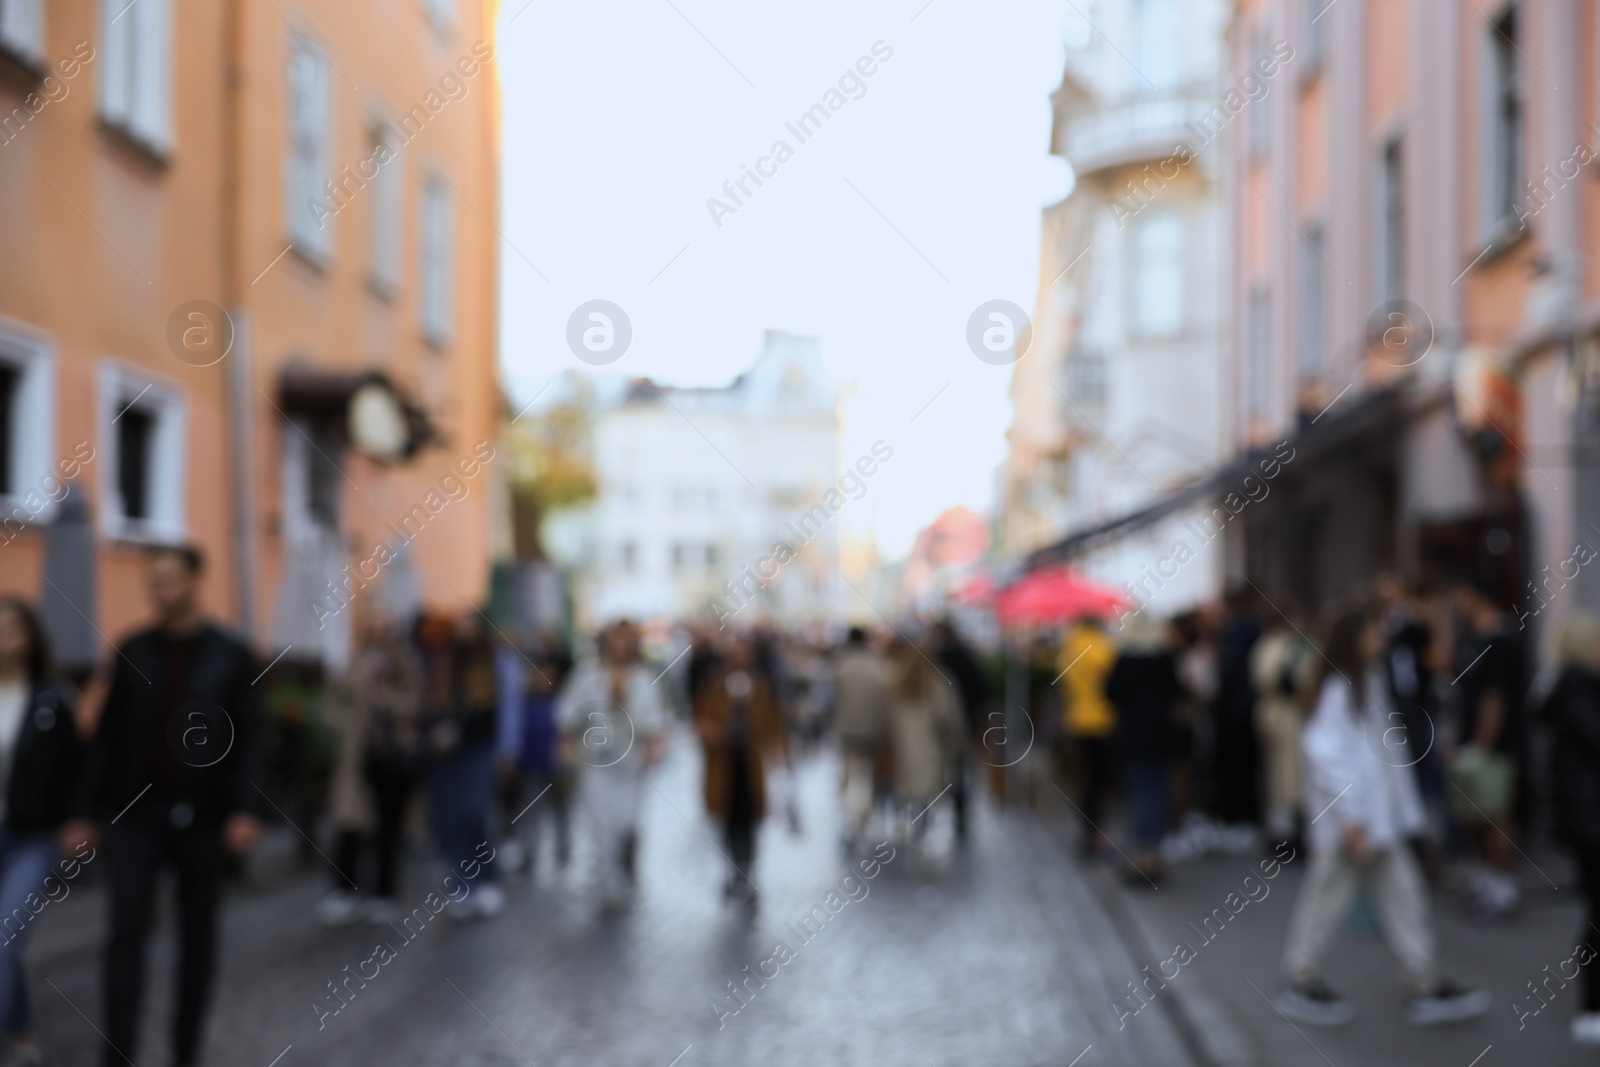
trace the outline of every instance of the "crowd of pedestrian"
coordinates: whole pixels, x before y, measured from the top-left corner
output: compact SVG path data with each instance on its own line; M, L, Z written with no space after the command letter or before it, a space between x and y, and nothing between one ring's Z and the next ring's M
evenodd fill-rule
M1287 934L1277 1006L1293 1020L1334 1026L1351 1018L1354 1008L1320 979L1318 966L1362 886L1407 982L1409 1018L1424 1025L1467 1019L1488 1010L1489 997L1440 975L1432 932L1429 885L1456 896L1469 915L1484 921L1514 921L1524 899L1517 866L1530 835L1547 827L1572 851L1588 903L1588 922L1600 924L1600 622L1579 611L1563 623L1546 670L1532 671L1533 648L1491 584L1467 580L1440 588L1416 586L1386 574L1364 595L1317 622L1246 591L1167 620L1141 609L1114 620L1083 619L1067 624L1056 645L1054 699L1060 715L1056 765L1083 828L1083 853L1117 860L1132 887L1157 886L1171 866L1209 853L1240 854L1287 845L1310 855ZM1600 1045L1600 984L1586 975L1582 1007L1571 1027L1575 1041Z

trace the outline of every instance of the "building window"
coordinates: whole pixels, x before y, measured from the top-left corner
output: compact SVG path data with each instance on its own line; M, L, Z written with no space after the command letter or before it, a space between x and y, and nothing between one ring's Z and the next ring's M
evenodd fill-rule
M1152 85L1159 90L1170 89L1182 79L1181 10L1179 0L1137 0L1133 6L1132 63L1141 77L1137 81L1144 86Z
M1168 210L1143 213L1133 224L1131 236L1132 254L1132 324L1134 334L1144 338L1171 338L1182 332L1184 313L1183 219L1177 212Z
M1266 159L1270 151L1272 100L1269 87L1262 83L1262 95L1248 102L1247 129L1249 156L1252 162L1258 162ZM1257 68L1268 58L1265 35L1257 32L1254 39L1254 52L1257 58Z
M1065 365L1065 390L1068 397L1074 404L1098 406L1105 404L1107 389L1107 367L1105 357L1099 352L1079 349L1068 358Z
M400 139L392 124L378 120L368 130L368 148L377 170L370 183L368 220L369 280L374 290L385 297L391 296L399 288L402 180L399 157Z
M314 262L322 263L332 250L332 222L336 204L325 193L325 184L331 180L332 92L329 61L310 39L297 31L292 34L288 59L289 115L289 149L286 178L288 236L297 251Z
M1518 8L1514 3L1488 28L1487 69L1487 120L1485 124L1484 222L1488 237L1492 239L1510 228L1517 219L1517 203L1524 175L1523 140L1525 109L1519 51L1519 27Z
M100 380L99 435L108 475L101 480L102 525L110 537L142 541L173 541L185 538L186 416L183 398L176 390L115 364L102 368Z
M1302 303L1300 319L1301 332L1299 368L1302 381L1315 381L1322 376L1325 360L1326 275L1322 231L1319 226L1308 229L1301 250L1301 285Z
M1376 265L1377 303L1382 304L1399 299L1403 294L1404 264L1404 216L1403 159L1400 139L1392 139L1386 143L1380 160L1378 188L1379 232L1376 244L1378 256Z
M1325 16L1331 4L1330 0L1302 0L1302 9L1304 18L1302 56L1304 67L1308 74L1313 73L1320 69L1324 60L1326 44Z
M47 343L23 334L0 330L0 506L0 543L10 540L15 522L48 521L61 491L54 480L55 418L56 407L53 351Z
M44 0L0 0L0 53L6 53L33 67L42 67L44 62L45 29L44 24Z
M451 327L450 221L447 188L442 178L433 178L424 186L421 209L420 305L422 331L426 340L435 347L442 348L448 343Z
M124 0L101 0L100 97L100 111L104 121L153 151L164 154L172 145L172 35L169 0L139 0L131 5Z
M1264 419L1268 413L1270 398L1270 300L1268 290L1257 287L1248 298L1246 343L1247 349L1246 413L1250 420Z

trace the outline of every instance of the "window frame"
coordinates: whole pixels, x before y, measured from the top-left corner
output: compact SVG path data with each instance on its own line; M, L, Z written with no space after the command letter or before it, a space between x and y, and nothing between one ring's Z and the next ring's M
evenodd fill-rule
M1130 225L1128 244L1128 334L1137 341L1162 342L1182 338L1189 326L1188 289L1189 280L1185 255L1185 238L1189 220L1181 210L1171 207L1164 207L1141 213ZM1141 235L1148 234L1156 225L1169 221L1175 226L1171 264L1177 283L1175 318L1169 329L1158 324L1153 327L1142 316L1148 297L1143 295L1149 287L1145 285L1144 268L1146 253L1141 250Z
M1524 36L1525 15L1518 0L1511 0L1487 14L1481 53L1480 176L1479 204L1482 239L1492 244L1509 244L1519 236L1517 210L1522 184L1528 174L1527 139L1529 127L1527 80L1517 41ZM1513 130L1507 122L1507 104L1515 104ZM1508 39L1502 29L1509 21L1516 34ZM1507 152L1514 162L1515 172L1508 175Z
M98 86L97 109L101 123L163 161L176 147L176 70L175 23L172 17L171 0L141 0L131 5L122 0L100 0Z
M58 503L45 488L44 481L55 475L57 372L56 344L49 335L18 322L0 316L0 361L18 373L15 401L17 417L10 452L12 490L0 493L0 520L15 520L18 508L29 512L24 524L43 524L53 521ZM28 506L27 497L36 490L44 491L44 503L37 511Z
M440 171L432 170L423 178L423 195L419 198L418 271L418 320L423 339L435 350L443 351L449 348L453 340L455 326L454 275L452 253L454 248L455 230L451 213L449 183ZM439 232L435 234L433 211L437 204Z
M334 224L338 209L319 219L311 209L313 200L329 206L324 184L333 181L335 170L333 162L337 136L338 91L332 76L334 66L321 45L304 26L291 25L284 56L286 141L283 163L285 234L296 254L313 265L324 269L332 259L334 248ZM308 60L320 80L323 111L321 129L304 136L300 126L301 104L295 66L302 57ZM303 164L307 155L301 148L315 143L315 158L309 165L315 176L306 179Z
M188 469L188 397L179 384L117 359L106 358L97 373L97 434L100 444L98 458L102 472L99 483L100 525L103 535L112 540L142 544L177 544L188 540L186 513ZM124 512L120 483L120 441L116 422L122 409L136 405L156 418L150 465L150 519L130 520Z
M404 142L393 122L382 113L374 111L366 127L367 149L376 155L380 145L387 147L391 157L387 164L379 164L369 184L371 188L370 202L366 206L366 277L369 290L389 303L395 300L403 287L404 259L405 180L403 148Z
M0 54L17 62L37 75L42 75L46 70L46 47L47 33L46 0L0 0Z

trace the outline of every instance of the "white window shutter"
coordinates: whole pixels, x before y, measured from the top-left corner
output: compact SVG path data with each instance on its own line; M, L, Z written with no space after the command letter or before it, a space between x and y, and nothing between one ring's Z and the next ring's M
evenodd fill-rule
M45 34L44 29L44 0L0 0L0 45L21 56L36 63L42 63L44 59Z

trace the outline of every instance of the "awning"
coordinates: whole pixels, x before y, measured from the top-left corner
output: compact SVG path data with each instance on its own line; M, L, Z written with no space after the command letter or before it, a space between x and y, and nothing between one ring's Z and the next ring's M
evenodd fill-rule
M1245 478L1258 473L1258 464L1270 457L1278 460L1275 446L1252 449L1212 472L1175 489L1136 510L1073 533L1054 544L1030 554L1023 564L1027 571L1060 564L1086 552L1101 543L1136 532L1176 512L1227 493L1241 491ZM1341 396L1285 440L1293 449L1294 470L1301 470L1373 433L1398 424L1421 397L1404 381L1352 397Z
M383 463L408 459L441 435L421 408L410 403L382 371L335 371L297 362L284 368L279 374L277 405L286 416L306 418L322 425L328 432L368 457Z

